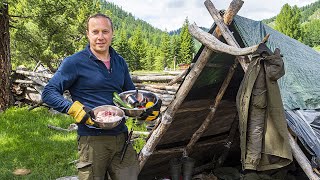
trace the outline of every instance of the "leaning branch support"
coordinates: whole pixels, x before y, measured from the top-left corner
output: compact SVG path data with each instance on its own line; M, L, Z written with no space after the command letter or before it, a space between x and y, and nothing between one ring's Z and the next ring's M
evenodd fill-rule
M157 128L153 132L143 148L139 153L140 169L141 171L147 160L153 152L156 146L164 134L170 126L174 116L178 109L189 92L195 81L196 81L202 70L205 66L208 60L213 53L211 50L205 47L201 53L193 68L191 69L177 93L176 97L168 107L164 114L162 115L161 122ZM237 4L241 6L243 2L238 0L234 0L231 4ZM228 18L233 18L234 14ZM230 21L229 19L224 21ZM233 11L236 12L238 11Z
M296 142L290 133L288 133L289 139L289 143L291 147L293 154L294 158L296 159L298 163L310 180L318 180L320 179L313 171L309 161Z

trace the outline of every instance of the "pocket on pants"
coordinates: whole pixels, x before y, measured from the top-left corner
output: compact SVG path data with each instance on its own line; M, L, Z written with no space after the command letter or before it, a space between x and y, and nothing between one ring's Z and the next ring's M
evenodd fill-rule
M258 89L259 90L253 90L252 94L251 103L254 106L261 109L265 108L267 105L267 92L266 90L262 90Z
M78 140L78 144L79 162L76 166L78 170L78 175L80 180L84 179L89 180L93 178L93 172L92 161L90 158L90 147L88 141L88 136L81 136Z

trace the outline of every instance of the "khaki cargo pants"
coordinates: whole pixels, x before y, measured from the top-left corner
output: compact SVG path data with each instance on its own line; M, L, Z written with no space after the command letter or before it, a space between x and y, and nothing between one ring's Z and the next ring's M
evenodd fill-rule
M139 172L139 166L136 152L133 148L132 143L128 147L126 153L122 162L120 164L121 152L122 148L125 141L125 133L115 136L80 136L78 140L79 155L80 157L78 165L77 163L78 172L78 176L80 180L107 180L109 175L112 180L137 180Z

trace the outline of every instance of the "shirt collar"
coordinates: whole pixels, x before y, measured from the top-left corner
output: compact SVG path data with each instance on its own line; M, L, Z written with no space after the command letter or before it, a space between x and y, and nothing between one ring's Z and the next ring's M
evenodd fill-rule
M87 48L85 48L89 55L89 59L95 60L99 60L92 52L90 48L90 44L87 44L86 47ZM114 57L115 51L111 46L109 48L110 60Z

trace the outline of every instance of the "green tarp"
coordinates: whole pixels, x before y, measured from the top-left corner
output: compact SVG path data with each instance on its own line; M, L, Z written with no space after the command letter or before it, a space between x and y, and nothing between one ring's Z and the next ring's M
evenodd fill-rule
M302 109L320 109L320 53L296 40L289 37L271 28L260 21L256 21L239 16L234 17L233 24L229 27L241 47L246 47L259 44L264 37L268 34L270 35L267 45L273 52L275 48L280 48L285 65L285 76L281 78L278 82L280 88L285 110ZM234 61L234 56L222 53L214 53L208 61L209 64L214 64L219 66L213 67L206 66L195 83L193 88L202 88L206 86L210 86L219 87L226 76L228 69ZM241 81L243 75L240 75L242 69L238 70L235 75L237 79L232 82ZM238 86L231 82L229 86L232 85ZM199 49L198 55L203 50ZM197 59L197 56L194 60L194 63Z
M289 110L296 109L316 109L320 108L320 53L294 39L291 38L273 29L259 21L255 21L242 17L238 16L234 18L234 25L242 40L245 46L249 46L260 43L266 34L270 34L270 37L267 43L268 47L273 51L276 47L280 49L285 63L285 76L278 80L285 109Z

